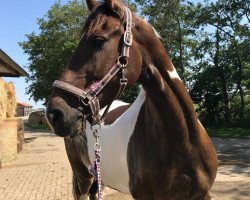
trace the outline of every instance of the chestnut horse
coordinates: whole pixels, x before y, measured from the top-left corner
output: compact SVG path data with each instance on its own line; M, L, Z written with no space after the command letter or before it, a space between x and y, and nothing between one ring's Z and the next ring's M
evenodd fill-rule
M91 125L101 125L100 136L100 144L102 148L101 174L103 184L125 193L130 193L134 199L141 200L206 200L211 199L209 193L216 176L217 168L217 156L212 143L205 130L198 119L191 99L182 81L178 75L161 42L151 25L144 20L136 16L118 0L107 0L103 1L87 0L86 2L91 12L83 29L83 34L78 46L59 80L54 83L54 89L47 107L47 119L56 134L65 138L65 144L68 156L73 172L73 191L75 199L96 199L97 183L87 168L95 160L94 149L95 138L91 130ZM104 112L104 120L100 118L99 109L110 105L123 91L137 82L142 85L140 94L131 106L120 103L111 106L109 113Z

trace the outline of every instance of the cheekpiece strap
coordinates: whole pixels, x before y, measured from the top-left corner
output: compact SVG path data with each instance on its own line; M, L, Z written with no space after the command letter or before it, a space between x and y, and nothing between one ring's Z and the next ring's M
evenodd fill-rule
M129 52L130 46L131 46L133 41L132 26L132 13L128 7L124 6L125 10L126 20L126 27L124 35L124 43L122 51L121 56L124 57L128 58L129 56Z
M116 97L117 98L122 94L126 87L128 81L124 76L124 68L125 68L127 64L127 60L129 57L129 51L133 41L132 26L133 23L132 18L132 13L128 7L124 6L125 10L126 24L123 41L124 41L122 49L120 56L117 61L117 62L103 78L95 87L94 89L90 89L86 91L72 85L63 81L56 80L53 84L53 88L57 88L62 90L75 96L81 99L81 101L85 106L89 106L91 110L92 118L92 125L100 124L102 117L99 115L100 107L99 101L97 97L103 89L117 73L122 72L122 77L120 80L120 87ZM107 113L110 106L108 106L108 109L106 109L105 113ZM105 116L104 114L103 117Z

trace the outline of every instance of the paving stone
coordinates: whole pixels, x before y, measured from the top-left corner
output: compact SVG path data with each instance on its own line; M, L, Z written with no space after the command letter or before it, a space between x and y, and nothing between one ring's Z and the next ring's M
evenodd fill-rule
M48 199L53 200L57 199L59 200L64 199L73 200L71 185L72 174L70 165L68 161L64 145L64 142L62 138L55 136L49 133L25 133L25 137L27 142L24 146L23 150L18 154L18 158L8 166L4 167L0 170L0 200L44 200Z
M23 149L18 155L17 159L11 165L0 168L0 200L73 200L72 189L72 171L65 150L63 138L58 137L48 133L25 133L26 142ZM212 190L212 196L217 200L250 200L250 166L249 164L250 140L228 140L216 139L214 142L217 148L218 154L228 155L230 151L231 158L237 159L241 155L246 156L240 160L240 164L230 163L227 157L220 156L221 162L217 176L216 181ZM105 200L132 200L131 196L122 194L107 187L106 186L104 193ZM240 147L244 149L240 154L236 151ZM233 155L231 152L236 152ZM245 150L247 147L248 151Z

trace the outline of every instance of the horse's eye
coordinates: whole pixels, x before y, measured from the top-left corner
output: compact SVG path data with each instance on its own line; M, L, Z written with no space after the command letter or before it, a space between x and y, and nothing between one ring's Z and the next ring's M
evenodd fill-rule
M94 39L94 45L96 45L98 47L102 46L107 40L106 38L99 36L95 36Z

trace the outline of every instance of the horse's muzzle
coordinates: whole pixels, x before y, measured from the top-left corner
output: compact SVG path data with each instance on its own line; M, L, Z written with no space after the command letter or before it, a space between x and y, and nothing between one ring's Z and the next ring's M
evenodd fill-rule
M55 134L59 136L64 137L70 134L70 129L69 125L70 123L68 118L64 110L60 108L53 108L46 111L46 118L47 122L49 125L51 129Z

